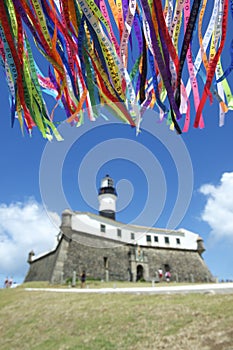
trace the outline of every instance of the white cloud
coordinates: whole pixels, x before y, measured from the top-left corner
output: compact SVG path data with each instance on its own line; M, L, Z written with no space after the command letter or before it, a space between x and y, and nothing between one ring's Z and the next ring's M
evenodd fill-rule
M233 240L233 172L229 173L223 173L222 178L221 176L220 184L215 186L210 184L206 184L200 187L200 192L207 197L207 201L204 209L201 215L202 220L208 223L211 228L211 235L217 239L225 238Z
M24 203L20 202L8 204L0 204L0 269L1 279L7 276L17 276L23 278L25 275L29 266L27 260L29 251L33 250L36 255L52 249L54 248L56 241L56 236L59 232L60 217L55 213L49 213L55 223L52 223L44 209L40 204L33 199L31 199Z

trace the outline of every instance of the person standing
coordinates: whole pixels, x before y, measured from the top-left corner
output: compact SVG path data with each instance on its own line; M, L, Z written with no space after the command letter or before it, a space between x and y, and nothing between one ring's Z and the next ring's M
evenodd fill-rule
M161 267L158 269L159 280L161 281L163 277L163 271Z
M167 282L170 282L171 276L171 275L170 271L166 271L165 276Z
M6 289L7 288L9 287L9 280L7 276L4 283Z
M81 275L81 288L84 288L85 286L86 278L86 274L84 270Z
M8 282L8 285L11 289L13 282L13 278L11 277Z

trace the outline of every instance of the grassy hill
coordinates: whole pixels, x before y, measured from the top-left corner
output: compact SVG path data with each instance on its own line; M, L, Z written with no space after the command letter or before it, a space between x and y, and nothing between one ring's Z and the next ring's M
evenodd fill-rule
M229 294L223 295L218 294L161 295L99 294L87 294L44 292L40 291L33 292L25 291L23 286L19 288L0 290L0 350L7 350L15 349L20 350L66 350L101 350L144 350L148 349L191 350L199 349L206 350L233 350L233 295Z

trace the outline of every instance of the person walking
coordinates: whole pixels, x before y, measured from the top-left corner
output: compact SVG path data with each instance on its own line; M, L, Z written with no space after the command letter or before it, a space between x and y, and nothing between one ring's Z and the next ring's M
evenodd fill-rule
M170 282L171 276L171 275L170 271L166 271L165 276L167 282Z

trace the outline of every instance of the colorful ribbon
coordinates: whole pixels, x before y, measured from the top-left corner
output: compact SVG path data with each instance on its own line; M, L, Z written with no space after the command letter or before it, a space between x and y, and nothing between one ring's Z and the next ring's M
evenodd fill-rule
M225 114L233 108L233 98L229 78L233 69L233 46L232 33L227 33L228 23L233 17L233 0L215 0L211 2L196 0L167 0L161 1L139 0L3 0L0 3L0 65L4 69L10 95L11 122L13 126L18 119L22 131L24 127L31 134L32 128L37 126L44 137L50 140L54 134L57 139L62 139L56 130L55 124L65 118L54 117L57 106L63 107L67 122L78 126L82 124L85 109L90 120L95 120L99 115L97 106L107 104L113 114L124 122L139 129L142 116L146 109L152 108L158 111L161 121L167 119L170 129L176 129L177 133L187 132L191 123L203 129L205 116L204 108L207 98L219 104L219 124L223 126ZM226 42L230 42L229 63L225 68L221 58ZM50 108L45 104L45 93L54 97L54 105ZM39 67L41 62L38 58L42 53L47 72L42 73Z

